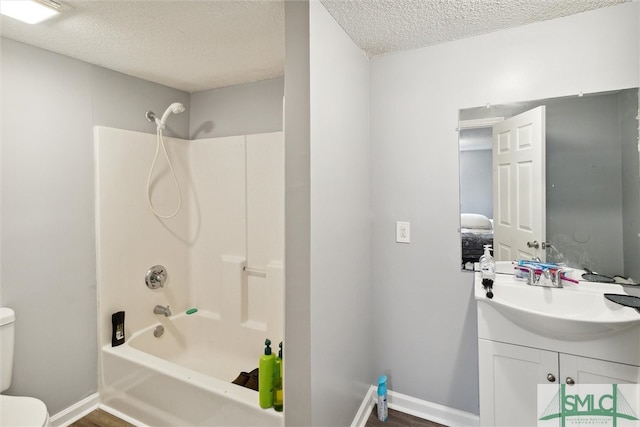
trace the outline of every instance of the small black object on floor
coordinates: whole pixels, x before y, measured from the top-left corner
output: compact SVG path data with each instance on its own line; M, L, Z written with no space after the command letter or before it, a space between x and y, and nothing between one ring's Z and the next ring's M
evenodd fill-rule
M446 427L446 426L427 420L391 409L388 410L388 420L385 422L379 421L377 417L377 405L375 405L366 424L366 427Z
M257 368L249 373L245 372L241 372L238 377L231 382L233 383L253 390L258 391L258 375L259 369Z

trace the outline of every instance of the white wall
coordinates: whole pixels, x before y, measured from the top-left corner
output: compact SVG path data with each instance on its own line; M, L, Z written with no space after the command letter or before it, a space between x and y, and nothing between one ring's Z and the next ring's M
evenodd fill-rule
M96 185L99 319L99 345L111 344L111 314L125 310L125 336L129 337L138 330L165 319L153 313L155 305L169 305L174 315L193 307L216 314L228 335L217 338L229 345L239 341L255 355L255 366L247 365L246 370L255 369L266 337L272 338L276 349L283 336L283 296L282 285L283 243L283 160L281 132L195 140L191 141L166 137L165 143L182 192L182 208L173 218L159 219L150 211L145 195L147 175L156 147L156 135L102 127L96 127ZM176 210L178 195L164 156L160 155L154 169L151 191L154 209L165 216ZM158 263L166 268L168 278L163 288L152 290L145 285L145 272ZM250 275L241 270L242 265L267 271L266 277Z
M148 131L150 125L144 118L144 112L150 109L161 113L171 102L178 101L190 107L187 93L137 79L66 57L2 38L2 199L1 304L16 309L16 341L13 382L7 394L35 396L43 400L52 415L97 391L97 329L94 209L93 128L95 124L113 125L133 130ZM188 135L188 115L175 117L170 133Z
M99 311L99 346L111 344L111 314L121 310L125 310L125 337L129 337L136 331L156 320L152 310L156 304L171 306L174 312L185 309L191 301L190 290L189 246L193 245L194 238L191 234L188 221L193 191L184 178L187 169L188 156L185 140L166 137L166 145L183 192L183 207L178 215L168 220L158 220L147 207L146 192L146 180L155 150L155 135L96 126L95 132L97 268ZM155 209L166 216L174 211L177 205L177 191L167 167L165 158L160 154L152 181L152 199ZM152 291L145 286L145 272L158 263L167 269L169 277L165 288Z
M372 254L373 305L378 310L374 320L375 331L383 338L384 345L375 344L374 371L389 373L391 390L468 412L478 413L476 312L472 294L472 275L459 272L460 247L458 229L459 223L457 119L459 109L482 105L633 87L639 84L639 3L634 2L458 41L381 57L371 61L371 172L373 223ZM411 221L411 241L408 245L394 243L394 221Z

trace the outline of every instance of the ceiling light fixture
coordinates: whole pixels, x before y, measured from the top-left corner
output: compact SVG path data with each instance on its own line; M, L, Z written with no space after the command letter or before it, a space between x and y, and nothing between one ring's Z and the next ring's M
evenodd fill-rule
M58 3L52 0L0 0L0 13L18 20L31 24L36 24L52 17L60 13L61 4Z

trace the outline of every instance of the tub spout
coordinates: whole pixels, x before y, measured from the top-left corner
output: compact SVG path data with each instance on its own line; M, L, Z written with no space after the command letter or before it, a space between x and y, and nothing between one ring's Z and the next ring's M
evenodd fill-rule
M153 310L154 314L161 314L167 317L171 316L171 312L169 306L163 307L165 306L157 305L156 305Z

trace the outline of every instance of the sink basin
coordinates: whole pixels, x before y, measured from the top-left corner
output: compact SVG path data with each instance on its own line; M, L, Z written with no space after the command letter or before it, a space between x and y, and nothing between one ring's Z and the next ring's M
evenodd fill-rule
M566 283L563 288L550 288L528 285L511 274L496 274L493 290L493 299L487 298L480 279L480 273L476 273L475 298L492 307L509 320L524 329L550 338L568 340L586 340L619 332L630 327L640 325L640 313L634 309L617 304L606 299L604 293L628 294L623 286L617 285L586 282L582 281L578 284Z

